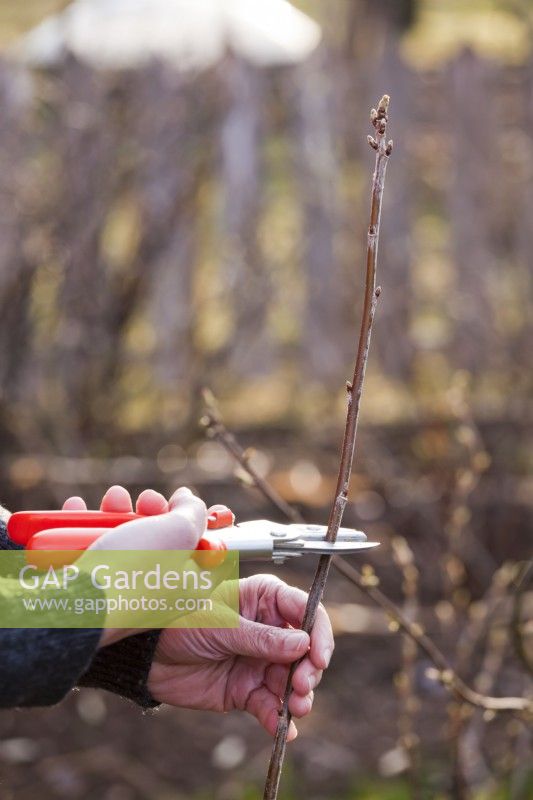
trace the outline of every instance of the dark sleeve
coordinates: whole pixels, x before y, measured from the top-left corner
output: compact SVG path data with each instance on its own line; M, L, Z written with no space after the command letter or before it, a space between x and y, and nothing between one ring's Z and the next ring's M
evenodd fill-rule
M0 662L0 708L43 706L52 705L60 701L77 683L80 676L88 667L97 648L101 633L98 629L73 630L69 629L0 629L0 647L2 654Z
M147 690L147 680L159 634L157 630L129 637L113 645L97 650L102 631L97 627L84 629L0 629L0 708L42 706L52 705L60 701L75 686L87 686L105 689L130 699L145 708L152 708L158 705ZM22 549L9 540L4 522L0 520L0 549ZM0 586L0 605L2 599ZM8 607L2 613L8 613Z
M78 682L78 686L101 688L120 695L133 701L144 708L156 708L159 704L151 695L147 687L147 681L160 632L155 630L128 637L114 644L99 650L95 655L88 670L84 673Z

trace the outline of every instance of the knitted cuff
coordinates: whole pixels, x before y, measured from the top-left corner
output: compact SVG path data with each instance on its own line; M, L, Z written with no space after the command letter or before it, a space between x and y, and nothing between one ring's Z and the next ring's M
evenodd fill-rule
M77 670L86 670L77 681L78 686L101 688L129 699L144 708L153 708L159 705L150 694L147 687L148 676L159 637L160 631L155 630L128 637L114 644L96 651L87 668L88 659L97 646L101 631L100 629L69 631L31 631L25 638L29 642L40 637L46 638L46 644L56 639L61 643L65 640L69 643L68 647L63 644L58 650L69 662L69 672L75 675ZM69 683L67 682L51 694L33 700L31 704L45 704L57 702L70 689L75 678ZM0 549L22 549L8 538L4 520L0 519ZM23 705L22 699L17 699L16 705ZM79 660L73 656L80 650Z
M160 634L160 630L153 630L128 637L116 643L100 649L95 655L88 669L78 682L78 686L99 688L106 690L131 700L143 708L156 708L159 704L150 694L147 685L147 680Z

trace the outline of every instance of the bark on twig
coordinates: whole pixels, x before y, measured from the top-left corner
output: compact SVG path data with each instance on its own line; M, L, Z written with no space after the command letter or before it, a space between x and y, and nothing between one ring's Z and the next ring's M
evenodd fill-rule
M348 498L348 492L354 453L361 398L369 350L372 328L377 301L381 290L376 285L376 269L381 209L387 163L392 150L392 141L386 141L389 97L385 94L376 109L372 109L371 120L375 130L375 138L369 136L369 143L376 152L376 158L372 186L370 223L368 231L365 291L363 310L355 368L352 382L348 384L348 408L335 496L328 522L326 538L327 542L335 542L337 537ZM276 800L286 747L287 736L291 717L289 708L292 680L297 663L290 667L265 785L264 800ZM313 628L318 608L324 592L332 557L321 556L315 573L302 623L302 629L309 633Z

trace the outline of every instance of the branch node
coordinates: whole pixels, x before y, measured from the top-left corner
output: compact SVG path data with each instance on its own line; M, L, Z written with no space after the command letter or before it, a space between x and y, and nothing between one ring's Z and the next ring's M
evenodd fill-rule
M368 143L372 149L377 151L378 149L378 144L376 140L370 135L368 135L367 138Z

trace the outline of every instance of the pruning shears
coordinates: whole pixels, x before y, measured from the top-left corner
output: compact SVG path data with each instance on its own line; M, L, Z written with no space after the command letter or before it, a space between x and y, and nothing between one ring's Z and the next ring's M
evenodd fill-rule
M283 524L264 519L236 523L233 513L227 509L212 512L208 518L206 530L196 550L222 554L228 551L238 551L242 560L261 561L271 561L276 564L283 564L286 560L308 555L350 555L375 547L379 543L368 541L364 533L354 529L340 528L336 542L326 542L327 526L308 524ZM84 551L100 537L111 529L130 521L145 518L137 513L121 513L98 511L24 511L13 514L8 521L7 530L12 541L23 546L27 551L69 551L72 555L71 560L76 559L76 551Z

